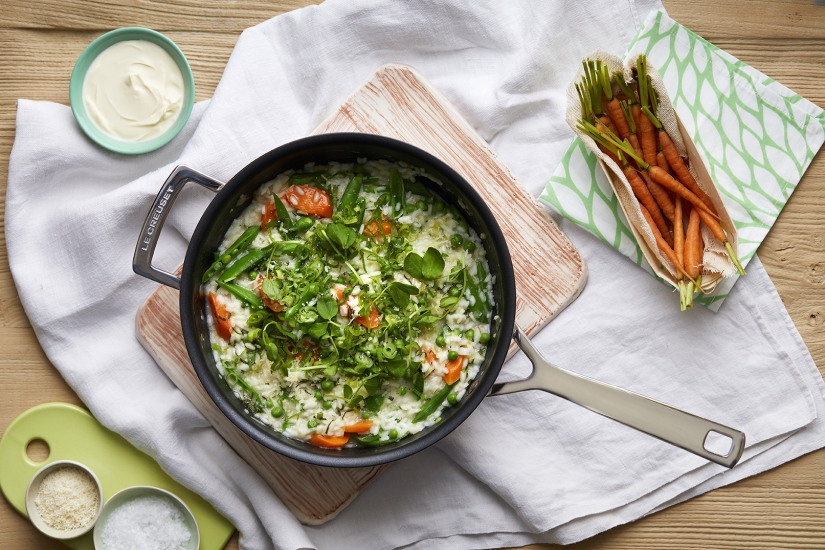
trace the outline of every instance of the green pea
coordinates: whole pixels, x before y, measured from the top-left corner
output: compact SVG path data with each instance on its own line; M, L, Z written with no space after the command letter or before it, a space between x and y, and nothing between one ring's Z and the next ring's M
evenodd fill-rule
M448 353L448 360L453 361L457 359L459 355L457 351L455 350L450 350Z
M436 345L440 347L444 347L446 344L446 340L444 336L443 335L439 335L436 339Z
M428 210L428 206L426 202L422 200L419 200L415 205L416 208L421 211L426 211Z
M272 400L267 400L266 402L266 406L267 408L271 408L275 405L274 404Z
M226 255L221 258L221 262L224 264L228 264L230 261L232 256Z
M323 401L322 404L322 408L326 410L328 410L332 408L332 402L330 401Z
M465 334L466 339L471 340L469 341L474 341L474 330L472 329L470 329L466 331Z
M284 412L282 408L279 406L277 406L272 409L271 414L273 417L278 418L282 416L283 416Z
M444 211L445 206L443 202L436 202L434 206L435 211L440 213Z
M455 405L457 401L457 394L453 393L452 393L448 395L447 400L450 405Z
M448 291L448 295L452 297L459 297L461 294L461 288L457 286L452 286Z
M404 341L400 339L396 339L394 342L396 348L403 348L404 346Z
M407 393L407 388L402 386L398 390L398 395L403 396Z
M463 242L463 238L461 235L457 234L453 234L450 239L451 243L453 247L459 247L461 246Z
M258 272L253 270L249 272L249 278L255 280L253 279L257 279L258 275Z
M312 418L308 421L307 426L307 427L311 429L317 427L318 425L318 423L316 419L314 418Z
M321 386L322 390L327 391L328 391L332 390L335 385L333 381L329 380L326 380L322 381Z
M364 410L362 411L361 411L360 415L362 419L367 419L371 416L370 415L369 411L365 410Z
M314 395L314 396L317 401L321 401L323 399L323 395L320 391L316 391Z
M490 340L490 334L486 332L482 332L480 336L479 341L481 344L487 344Z
M464 249L471 253L475 250L476 246L474 242L468 239L464 244Z
M416 207L416 205L414 204L407 204L405 209L405 213L410 214L415 211Z
M389 433L389 438L392 439L396 439L398 436L398 432L396 429L392 429Z

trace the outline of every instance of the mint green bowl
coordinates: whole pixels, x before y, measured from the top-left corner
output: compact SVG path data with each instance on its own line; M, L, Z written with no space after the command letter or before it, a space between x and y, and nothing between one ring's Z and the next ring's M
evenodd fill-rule
M192 71L184 55L177 45L164 35L150 29L138 27L126 27L111 31L97 38L83 51L75 65L70 82L70 103L75 119L87 136L99 145L114 152L125 154L142 154L158 149L170 141L183 128L191 113L194 103L195 88ZM184 97L181 112L174 124L163 134L150 140L135 142L123 141L110 136L98 128L88 115L82 97L83 85L88 68L100 53L115 43L129 40L146 40L158 45L170 55L182 73L184 85Z

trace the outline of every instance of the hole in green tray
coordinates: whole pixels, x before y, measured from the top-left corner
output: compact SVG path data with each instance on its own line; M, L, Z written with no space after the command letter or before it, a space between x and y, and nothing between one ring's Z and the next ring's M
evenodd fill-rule
M32 440L27 444L26 453L30 460L35 463L41 463L46 461L50 455L50 449L48 444L43 440L38 438Z

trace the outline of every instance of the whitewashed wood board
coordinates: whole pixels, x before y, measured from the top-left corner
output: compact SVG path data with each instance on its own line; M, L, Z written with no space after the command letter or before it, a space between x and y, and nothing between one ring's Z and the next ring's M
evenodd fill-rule
M382 67L312 133L355 132L379 134L402 140L428 151L449 164L471 183L491 208L507 240L514 266L517 285L517 322L529 334L536 332L578 296L586 283L587 269L578 252L533 198L522 187L484 141L437 90L411 67L395 64ZM186 352L180 324L178 292L161 285L138 311L136 330L138 338L168 376L224 438L258 473L302 523L320 524L334 517L388 466L354 469L335 469L313 466L289 459L267 449L250 438L228 420L207 395L196 375Z

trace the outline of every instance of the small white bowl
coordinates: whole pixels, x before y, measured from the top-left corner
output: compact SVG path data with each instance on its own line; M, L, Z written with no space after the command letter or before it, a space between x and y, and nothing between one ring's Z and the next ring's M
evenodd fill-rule
M107 519L120 506L133 499L145 496L157 496L166 497L178 508L191 535L187 550L198 550L200 541L198 525L192 512L182 500L171 492L152 486L133 486L122 490L114 494L105 504L96 523L93 536L95 548L101 550L105 550L102 540L102 531Z
M98 478L89 468L82 464L71 460L63 460L53 462L43 467L32 477L27 488L25 500L27 515L36 528L49 537L62 540L76 538L86 533L93 528L100 516L104 501L102 487ZM47 525L43 520L35 504L35 500L38 494L43 479L53 471L63 467L73 467L87 473L94 482L97 488L99 499L98 509L92 521L80 528L69 530L58 530Z

